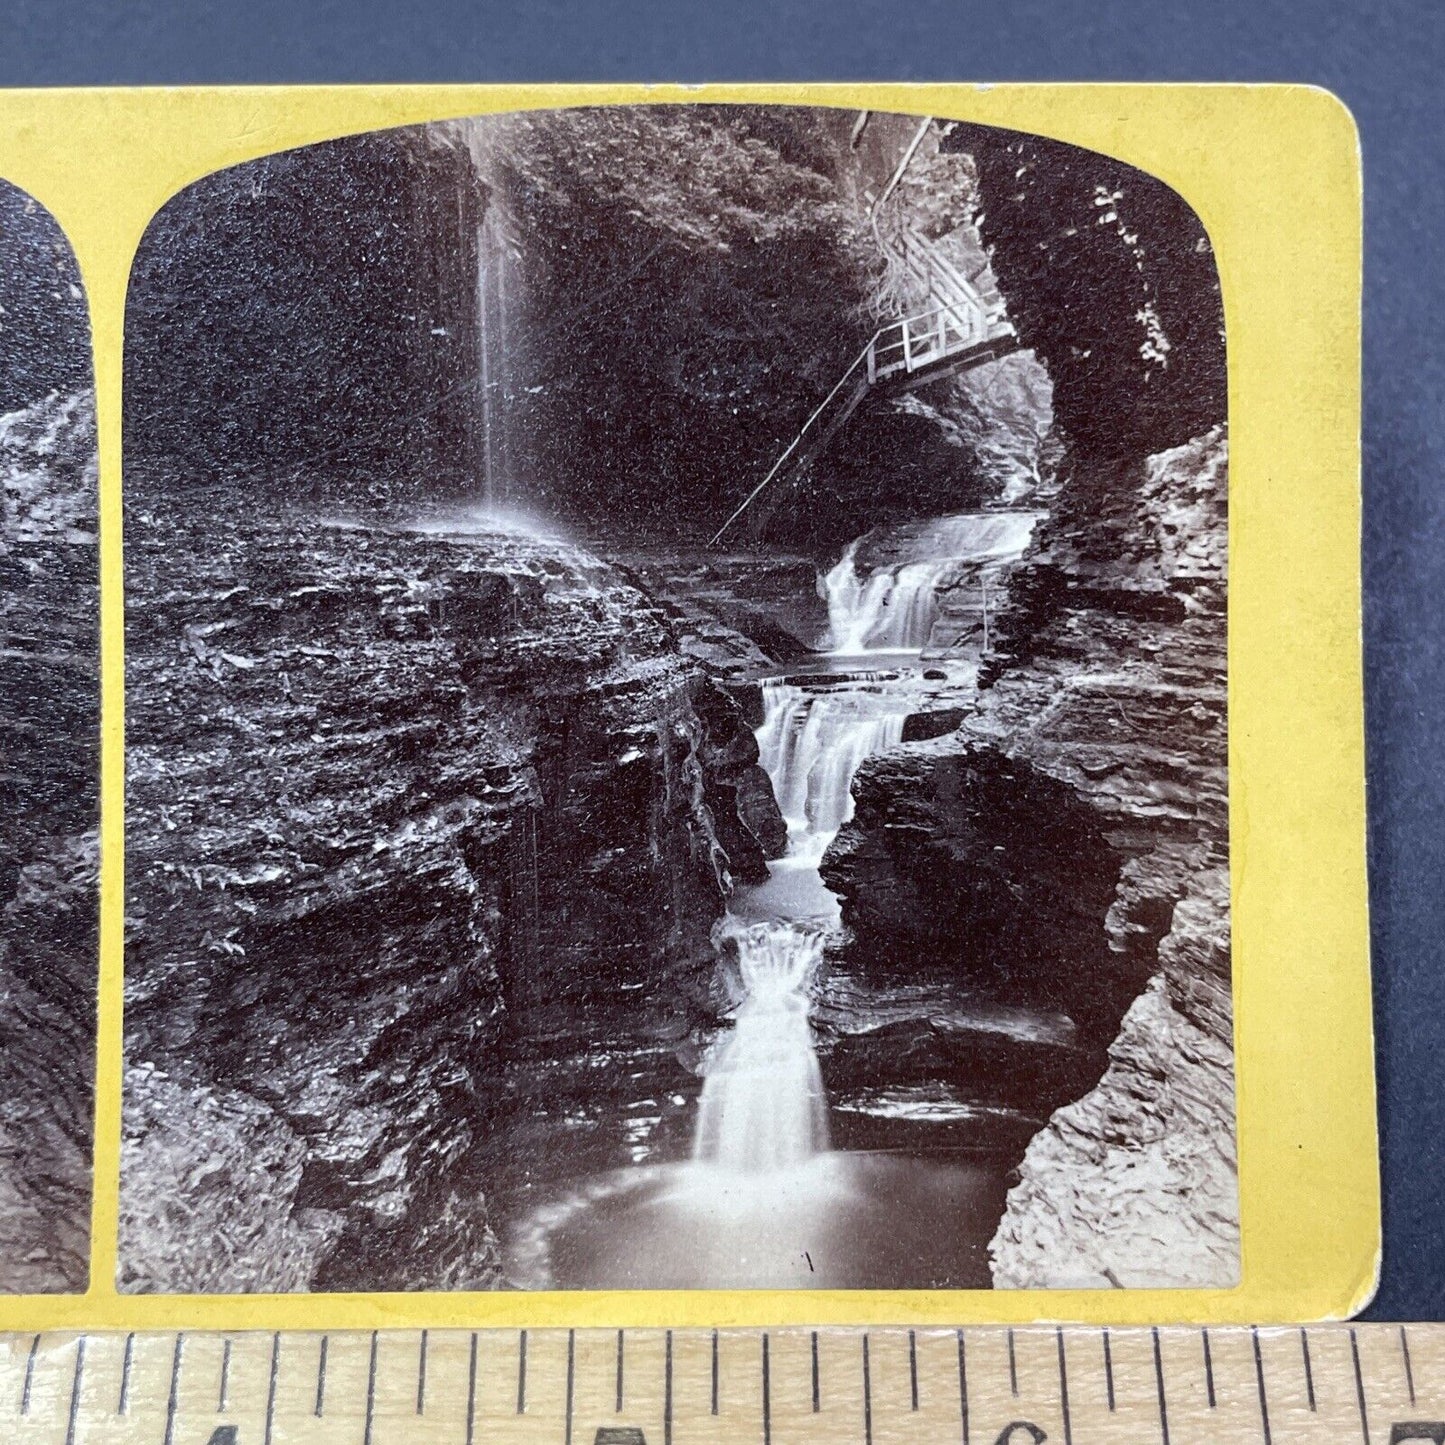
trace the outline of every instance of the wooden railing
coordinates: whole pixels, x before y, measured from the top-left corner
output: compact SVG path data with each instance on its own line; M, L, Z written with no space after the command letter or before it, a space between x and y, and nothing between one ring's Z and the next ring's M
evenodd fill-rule
M868 378L871 385L898 375L911 375L991 338L989 318L980 310L957 305L945 305L889 324L878 331L869 346L867 360Z
M921 384L988 361L1017 347L1017 340L1000 301L989 301L941 255L907 230L886 241L880 231L880 243L893 261L903 266L920 282L925 295L939 304L882 325L764 476L710 539L715 546L781 471L805 464L831 440L872 388L886 382L906 390L911 378Z

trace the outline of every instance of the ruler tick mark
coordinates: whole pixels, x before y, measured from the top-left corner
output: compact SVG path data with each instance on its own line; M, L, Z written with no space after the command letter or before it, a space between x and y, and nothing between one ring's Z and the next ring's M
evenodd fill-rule
M1158 1328L1152 1328L1153 1353L1157 1387L1162 1445L1170 1445L1166 1396L1163 1372L1160 1340Z
M426 1387L428 1344L428 1331L423 1329L420 1336L417 1391L416 1400L416 1414L420 1415L424 1413Z
M762 1337L761 1363L762 1367L762 1417L764 1445L770 1445L771 1439L770 1372L769 1336L765 1331Z
M519 1339L519 1356L516 1413L521 1414L525 1412L526 1402L526 1374L527 1330L522 1328Z
M1201 1331L1202 1337L1208 1404L1211 1409L1215 1408L1217 1403L1212 1358L1212 1351L1208 1329L1204 1327Z
M618 1329L616 1340L615 1393L615 1412L619 1413L623 1410L624 1396L624 1330ZM716 1413L715 1390L713 1413Z
M960 1327L957 1331L958 1368L960 1393L961 1429L961 1445L970 1445L969 1418L969 1404L967 1383L966 1352L964 1331Z
M568 1335L565 1412L564 1445L571 1445L573 1429L575 1375L575 1331L569 1328Z
M719 1330L713 1329L711 1340L711 1413L717 1416L719 1408Z
M1007 1339L1010 1385L1012 1394L1016 1399L1019 1395L1019 1390L1016 1363L1015 1346L1015 1333L1012 1327L1007 1330Z
M172 1445L178 1397L178 1383L181 1370L184 1334L177 1332L173 1354L171 1375L168 1398L165 1429L163 1439L165 1445Z
M372 1445L375 1397L376 1372L378 1353L378 1331L371 1332L364 1424L363 1445Z
M1262 1429L1265 1445L1271 1445L1272 1440L1267 1398L1266 1385L1258 1329L1254 1327L1251 1331L1255 1364Z
M1314 1413L1317 1408L1308 1336L1305 1328L1301 1327L1300 1334L1303 1364L1309 1409Z
M324 1407L325 1385L329 1336L323 1333L320 1343L318 1361L317 1379L314 1409L314 1414L318 1419L322 1416Z
M1366 1398L1360 1360L1356 1330L1352 1327L1349 1331L1360 1419L1362 1438L1365 1445L1370 1445Z
M1111 1413L1116 1410L1116 1401L1112 1359L1110 1332L1107 1327L1103 1331L1103 1351L1107 1392L1107 1398L1108 1408Z
M226 1411L227 1404L232 1343L228 1335L223 1342L222 1356L218 1394L217 1413Z
M81 1396L86 1340L82 1334L78 1340L65 1445L75 1445L76 1433Z
M673 1332L669 1329L665 1335L664 1376L664 1445L672 1445L673 1421ZM764 1347L766 1360L766 1335Z
M1403 1324L1399 1328L1399 1337L1405 1372L1409 1401L1413 1407L1416 1403L1416 1395L1411 1357L1406 1329Z
M478 1335L474 1330L470 1337L468 1387L466 1421L465 1445L474 1445L475 1404L477 1365Z
M1070 1412L1065 1342L1062 1329L1056 1327L1056 1332L1060 1385L1060 1399L1063 1424L1065 1445L1072 1445L1071 1418Z
M872 1445L871 1377L870 1364L869 1335L866 1330L862 1337L863 1399L864 1407L864 1431L865 1445Z
M33 1338L28 1352L23 1380L20 1412L22 1416L27 1416L30 1412L32 1384L36 1357L41 1337L38 1332Z
M820 1383L819 1360L818 1331L814 1330L811 1335L811 1368L812 1412L817 1414L820 1410Z
M910 1329L908 1333L911 1404L912 1411L917 1411L919 1407L919 1389L915 1331Z
M264 1445L270 1445L272 1437L280 1351L280 1331L273 1333L269 1372L269 1377L263 1437ZM367 1440L369 1445L370 1423L368 1418Z
M127 1335L124 1349L120 1387L116 1414L121 1415L128 1414L130 1378L133 1358L134 1332Z

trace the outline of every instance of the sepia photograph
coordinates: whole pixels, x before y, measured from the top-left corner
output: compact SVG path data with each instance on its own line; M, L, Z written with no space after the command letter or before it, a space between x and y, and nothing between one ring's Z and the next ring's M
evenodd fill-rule
M1230 924L1226 644L1228 443L1225 319L1212 244L1191 206L1164 182L1103 155L1040 137L930 116L805 107L692 104L536 110L361 134L272 155L198 179L157 212L137 252L126 299L124 389L126 840L125 1056L118 1287L129 1293L646 1289L1228 1288L1240 1279ZM94 569L90 396L5 371L10 312L0 318L7 566L33 579L14 606L58 607L25 521ZM93 940L93 826L71 808L6 849L45 930ZM64 1149L32 1190L77 1193L76 1057L56 1049L33 1062ZM93 983L28 1003L26 954L50 934L6 921L7 988L62 1030L92 1007ZM63 705L94 708L80 612L70 607Z
M75 1293L87 1288L90 1229L98 938L99 644L98 496L95 411L87 305L73 253L55 220L31 196L0 180L0 617L0 744L4 744L0 781L0 1294Z

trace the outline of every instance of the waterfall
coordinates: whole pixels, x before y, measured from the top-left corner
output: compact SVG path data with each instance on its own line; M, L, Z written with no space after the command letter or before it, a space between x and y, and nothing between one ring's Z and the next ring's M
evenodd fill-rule
M827 1104L809 1022L809 987L822 955L822 933L782 923L739 924L727 919L719 935L735 940L743 997L734 1014L734 1027L713 1056L702 1090L693 1157L748 1173L768 1173L796 1165L828 1149Z
M789 855L820 860L830 841L853 814L852 781L864 758L900 743L906 713L883 706L875 695L855 689L808 690L788 683L764 682L764 721L757 733L761 761L789 830Z
M812 983L822 958L826 929L837 921L837 901L825 888L817 870L828 844L853 813L852 779L865 757L899 743L906 714L862 680L843 683L824 677L813 688L777 681L763 683L764 719L757 732L761 760L789 829L788 856L769 865L771 881L747 891L734 911L718 927L717 942L736 946L741 999L733 1015L733 1027L712 1056L704 1079L693 1158L754 1174L791 1168L828 1149L827 1103L809 1021Z
M938 613L937 590L960 568L1015 560L1027 546L1038 514L1030 512L998 512L942 517L910 535L902 546L903 555L860 575L857 554L866 537L851 542L838 563L820 579L829 614L828 650L835 655L851 656L877 651L919 651L928 646Z
M900 744L911 696L880 683L876 674L833 671L798 682L763 682L764 718L756 733L761 761L789 830L788 855L769 864L769 882L739 891L717 933L718 944L735 946L741 995L730 1031L716 1047L707 1066L694 1142L694 1160L756 1175L791 1169L828 1150L827 1103L810 1024L811 992L829 928L837 924L837 900L824 886L819 869L826 848L853 813L852 782L865 758ZM1028 543L1036 513L999 513L942 518L894 538L890 563L860 574L856 541L822 581L829 608L833 655L920 649L927 645L937 614L937 589L955 568L1016 558Z

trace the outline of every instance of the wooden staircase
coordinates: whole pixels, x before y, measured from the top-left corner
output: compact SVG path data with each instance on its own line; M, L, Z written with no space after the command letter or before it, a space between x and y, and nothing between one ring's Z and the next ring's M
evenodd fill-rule
M904 237L904 260L926 285L932 306L879 328L821 404L812 413L760 483L714 534L709 545L716 545L759 496L780 474L797 472L821 453L871 392L893 397L986 364L1019 349L1020 343L998 300L989 301L967 280L930 251L923 242Z

